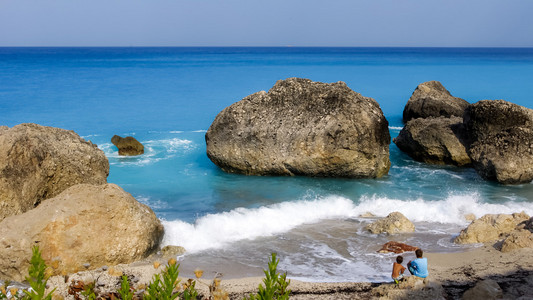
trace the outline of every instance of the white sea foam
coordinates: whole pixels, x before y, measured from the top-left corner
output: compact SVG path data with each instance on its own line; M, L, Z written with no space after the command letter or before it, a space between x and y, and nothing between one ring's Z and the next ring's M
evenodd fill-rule
M333 196L317 200L288 202L253 209L239 208L224 213L211 214L198 218L194 224L184 222L180 220L168 221L163 221L165 229L164 245L182 245L191 253L212 248L219 248L236 241L274 235L288 231L300 225L312 223L327 219L342 219L357 218L361 213L369 212L382 217L393 211L398 211L414 222L433 222L466 225L465 214L473 213L478 217L488 213L510 213L524 211L529 214L533 214L533 203L508 202L500 204L481 203L477 194L469 195L453 195L441 201L425 201L421 199L409 201L376 197L363 197L357 206L352 200L341 197Z
M195 149L196 149L196 144L189 140L175 138L170 139L141 141L145 148L144 154L137 156L120 156L116 147L110 143L100 144L99 147L110 160L110 164L115 165L139 165L139 166L151 164L156 162L174 157L177 155L181 155L186 154Z
M200 133L205 133L208 131L206 130L195 130L191 132Z
M392 130L398 130L399 131L403 129L403 127L391 126L389 126L389 129Z

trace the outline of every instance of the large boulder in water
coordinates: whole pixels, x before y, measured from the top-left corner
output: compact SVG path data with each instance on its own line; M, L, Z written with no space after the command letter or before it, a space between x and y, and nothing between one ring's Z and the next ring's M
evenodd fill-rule
M448 90L438 81L428 81L420 84L415 90L404 108L403 115L403 121L407 122L412 119L418 118L439 117L449 117L453 116L462 117L465 109L469 104L466 100L452 96Z
M393 141L399 149L405 152L415 160L433 164L448 164L460 166L470 165L471 161L465 146L466 143L464 138L463 119L459 117L452 117L448 118L442 117L435 118L431 117L426 119L421 118L413 119L408 122L401 131L399 135Z
M471 105L465 110L464 119L464 124L471 141L469 152L474 167L480 176L489 180L495 180L501 183L508 184L530 183L533 179L533 110L502 100L483 100Z
M15 280L22 280L27 274L28 262L31 257L31 249L33 245L39 245L46 264L52 267L54 274L67 274L88 268L92 269L107 265L113 265L132 262L143 258L156 249L163 233L162 225L150 208L134 199L131 195L114 184L94 185L81 184L71 187L56 197L49 199L34 209L20 215L7 217L0 224L0 278Z
M118 151L119 155L128 156L133 156L140 155L144 153L144 146L137 140L133 137L130 136L123 138L117 135L114 135L111 140L111 141L118 149Z
M20 214L33 208L43 201L57 195L69 187L80 183L99 184L105 184L109 171L109 163L103 152L95 145L83 139L74 132L57 128L46 127L35 124L21 124L11 128L5 127L0 127L0 221L8 216Z
M351 90L342 82L327 84L299 78L291 78L279 81L267 92L262 91L251 95L228 107L218 114L206 134L207 155L214 163L226 172L239 173L251 175L295 175L364 178L376 178L387 174L390 167L389 152L390 137L387 122L377 102Z

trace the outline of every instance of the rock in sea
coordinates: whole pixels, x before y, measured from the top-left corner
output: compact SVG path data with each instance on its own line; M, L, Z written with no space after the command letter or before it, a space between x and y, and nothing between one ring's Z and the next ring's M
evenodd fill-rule
M298 78L291 78L279 81L267 92L262 91L251 95L228 107L218 114L206 134L207 155L218 167L227 172L254 175L293 175L360 178L376 178L387 174L390 167L389 152L390 137L387 122L377 102L351 90L343 81L329 84Z
M533 110L502 100L483 100L469 106L466 110L464 116L464 124L470 140L469 155L478 174L485 179L497 181L506 184L530 183L533 179Z
M392 140L399 149L405 152L415 160L431 164L447 164L461 166L466 166L472 163L467 151L466 135L461 117L452 117L447 118L443 117L432 118L434 117L412 119L405 125L398 136Z
M415 90L404 108L403 115L403 121L407 122L412 119L418 118L439 117L451 117L453 116L462 117L465 109L469 104L466 100L452 96L448 90L438 81L428 81L420 84Z
M57 196L44 202L36 208L23 214L5 218L0 224L0 278L15 280L22 280L27 274L29 260L32 246L39 245L43 258L49 266L52 266L54 274L67 274L83 270L88 266L92 269L124 263L129 263L144 258L156 250L163 233L163 227L151 209L114 184L95 185L81 184L69 188Z
M414 224L401 213L399 212L392 212L386 217L378 220L364 227L366 230L374 234L386 233L389 234L405 233L414 232L415 228Z
M144 153L144 146L137 140L133 137L130 136L123 138L117 135L114 135L111 140L111 141L118 149L118 151L119 155L128 156L133 156L140 155Z
M74 132L62 129L42 126L35 124L22 124L9 128L5 126L0 127L0 221L8 216L20 214L33 208L49 198L56 196L71 186L82 183L95 184L104 184L109 173L109 163L104 153L93 144L84 140Z

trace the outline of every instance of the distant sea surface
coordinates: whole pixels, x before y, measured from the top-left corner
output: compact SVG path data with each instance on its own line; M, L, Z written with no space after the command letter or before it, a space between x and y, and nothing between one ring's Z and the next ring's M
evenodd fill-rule
M108 181L117 184L154 210L165 226L164 244L184 246L188 251L181 259L185 276L198 266L209 272L223 272L226 278L261 275L271 252L277 252L281 261L278 268L288 272L289 277L313 281L389 281L394 255L376 253L380 245L392 239L420 247L429 252L467 251L470 246L457 246L450 241L467 223L464 214L509 213L523 211L533 216L533 184L505 186L482 180L472 169L426 165L412 160L391 143L390 152L392 166L388 175L379 179L346 179L287 177L257 177L226 174L209 161L205 153L205 133L216 115L224 108L250 94L271 88L277 80L298 77L324 82L344 81L352 89L378 102L390 124L391 137L397 136L402 127L401 117L403 108L417 85L425 81L438 80L454 95L472 103L485 99L502 99L533 108L533 49L448 48L284 48L0 48L0 125L12 126L27 122L73 130L103 150L111 163ZM416 233L391 237L372 235L362 229L372 219L358 217L367 211L381 218L394 211L400 211L416 224ZM138 157L120 157L110 140L114 134L133 136L145 145L146 153Z

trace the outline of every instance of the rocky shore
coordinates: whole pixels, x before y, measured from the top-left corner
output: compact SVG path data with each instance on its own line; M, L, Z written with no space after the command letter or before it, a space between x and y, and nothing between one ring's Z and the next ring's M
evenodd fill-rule
M0 249L0 279L22 281L26 278L32 246L38 245L49 268L49 289L56 288L56 299L74 299L84 284L93 283L102 295L112 298L120 284L121 275L126 275L141 294L156 273L160 273L169 258L176 258L184 250L176 247L171 251L159 250L164 228L151 209L114 184L108 184L109 164L103 152L71 131L32 124L21 124L12 128L0 127ZM376 101L354 92L341 82L326 84L297 78L278 81L270 91L253 94L227 108L218 115L206 135L207 156L224 171L255 175L294 175L361 178L377 178L386 175L390 168L388 123ZM486 100L471 104L453 96L438 82L423 83L415 90L404 111L406 126L394 141L398 147L415 159L430 163L474 167L482 178L506 184L529 183L533 177L533 111L502 100ZM412 277L396 286L391 283L325 283L291 281L292 299L459 299L492 299L526 299L533 298L533 219L524 213L517 212L511 215L486 215L476 219L458 235L454 242L484 244L472 251L446 254L428 253L430 277L424 281ZM415 231L414 224L396 211L364 228L372 234L385 234L393 239L395 234ZM222 286L233 299L241 299L258 288L262 278L225 279ZM210 278L198 279L197 288L204 297L209 295ZM142 153L142 144L127 148L137 148L136 154ZM405 247L408 258L413 248ZM402 246L390 246L401 253ZM119 137L113 138L120 145Z

